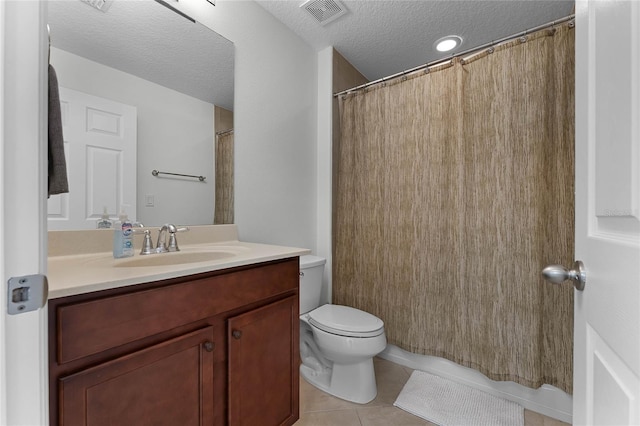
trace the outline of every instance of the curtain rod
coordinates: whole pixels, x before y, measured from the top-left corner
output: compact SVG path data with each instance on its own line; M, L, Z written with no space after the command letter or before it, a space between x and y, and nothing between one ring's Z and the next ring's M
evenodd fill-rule
M512 35L475 47L466 50L450 56L446 58L439 59L428 63L369 82L340 92L334 93L334 97L361 90L370 86L390 80L418 71L432 67L439 64L443 64L457 58L497 45L504 42L519 38L528 34L561 24L572 20L576 17L574 13L563 18L525 30L516 34Z

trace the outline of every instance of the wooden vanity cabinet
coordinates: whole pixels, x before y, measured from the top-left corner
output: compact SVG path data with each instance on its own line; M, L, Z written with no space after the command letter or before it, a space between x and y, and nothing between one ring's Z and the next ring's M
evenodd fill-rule
M292 425L299 417L298 373L299 357L298 293L299 275L298 257L282 260L162 281L49 300L49 335L50 421L52 425L257 425Z
M59 390L61 425L139 425L141 418L148 425L190 425L213 424L213 358L211 342L213 337L212 327L187 334L99 365L59 378Z
M228 320L229 388L229 425L240 426L294 424L298 417L297 399L299 386L298 371L299 363L298 356L299 348L298 299L292 296L259 309L253 310L232 318ZM277 332L281 330L291 330L285 333Z

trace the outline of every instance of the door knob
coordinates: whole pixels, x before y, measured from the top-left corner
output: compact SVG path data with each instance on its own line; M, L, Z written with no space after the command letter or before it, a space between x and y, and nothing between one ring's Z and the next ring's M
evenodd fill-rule
M583 291L586 283L586 272L582 261L576 260L573 266L573 269L569 270L560 265L550 265L544 268L542 272L543 277L548 281L554 284L561 284L567 280L572 280L575 288L580 291Z
M233 330L232 333L233 338L237 339L237 340L241 338L242 334L242 331L238 330Z

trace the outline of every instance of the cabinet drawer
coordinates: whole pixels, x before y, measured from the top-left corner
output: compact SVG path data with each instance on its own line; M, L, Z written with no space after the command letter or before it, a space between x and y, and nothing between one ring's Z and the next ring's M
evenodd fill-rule
M299 280L298 275L299 268L297 257L286 261L211 277L185 281L163 287L67 305L59 306L56 311L57 344L56 353L58 363L62 364L184 325L297 289Z

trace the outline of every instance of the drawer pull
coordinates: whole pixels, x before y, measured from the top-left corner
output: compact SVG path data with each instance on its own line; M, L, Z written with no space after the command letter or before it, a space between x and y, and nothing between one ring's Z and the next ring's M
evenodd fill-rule
M236 340L240 339L242 335L242 331L238 330L234 330L232 331L232 335Z
M215 346L213 342L209 341L208 341L203 344L204 349L208 352L212 352Z

